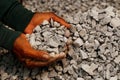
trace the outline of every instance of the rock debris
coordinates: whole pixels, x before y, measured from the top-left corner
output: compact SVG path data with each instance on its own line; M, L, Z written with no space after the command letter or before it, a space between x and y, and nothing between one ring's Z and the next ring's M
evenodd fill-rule
M72 26L70 29L66 29L63 25L61 25L57 22L51 19L51 21L50 22L46 21L36 27L31 35L27 34L26 35L32 47L36 49L45 50L52 54L53 55L56 53L64 52L65 48L64 48L67 44L68 46L67 56L64 60L59 61L52 65L48 67L31 69L24 67L16 58L12 53L0 48L0 53L4 53L0 55L0 79L3 80L120 80L120 6L119 8L120 1L118 0L106 0L102 1L94 0L71 0L73 1L67 0L58 1L52 0L24 0L23 5L30 10L34 11L32 12L39 11L52 11L56 13L58 15L62 17ZM10 53L8 54L3 54L5 53Z

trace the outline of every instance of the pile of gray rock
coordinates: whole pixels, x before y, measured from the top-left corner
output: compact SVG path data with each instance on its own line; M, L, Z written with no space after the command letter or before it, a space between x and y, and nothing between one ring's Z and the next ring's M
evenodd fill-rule
M53 55L57 53L57 54L63 52L65 52L65 49L67 45L66 44L68 39L67 39L70 35L69 29L68 31L65 27L65 26L60 25L58 22L53 21L53 19L51 19L49 23L47 20L43 21L44 22L40 25L39 25L34 29L32 34L26 34L26 36L32 47L37 50L42 50L46 51L51 54Z
M41 44L46 47L42 50L46 49L47 51L46 45L52 46L52 50L54 48L59 48L59 47L55 45L60 45L63 50L61 51L65 50L62 47L68 43L69 43L67 55L67 57L61 61L58 62L48 67L31 69L25 67L18 61L17 60L14 55L10 53L10 54L1 55L0 58L0 76L1 80L6 80L4 79L13 80L22 80L20 79L27 80L120 80L120 11L117 5L120 2L116 0L106 0L102 1L94 0L96 1L88 0L66 0L60 1L50 0L25 0L24 3L25 7L26 7L31 10L36 11L46 11L44 10L52 11L56 12L58 15L63 16L63 17L67 22L71 24L72 27L69 29L64 28L66 27L61 27L59 23L54 22L59 26L53 27L47 26L47 25L39 27L39 26L34 30L34 34L28 35L27 33L28 40L31 35L31 39L33 35L41 35L41 36L37 43L33 43L36 41L30 41L31 45L36 49L42 49L43 47L42 48L35 45L33 44ZM52 51L57 53L62 50L56 49L58 50ZM47 38L48 39L47 44L42 41L46 41ZM45 23L49 24L46 20L43 24ZM54 42L50 43L49 44L49 40ZM52 38L54 37L58 37L56 39ZM62 41L62 46L59 42L61 43ZM54 39L55 40L50 40L50 39ZM115 8L113 7L111 6L115 6ZM36 39L32 39L30 40L34 40ZM55 42L58 41L57 43Z

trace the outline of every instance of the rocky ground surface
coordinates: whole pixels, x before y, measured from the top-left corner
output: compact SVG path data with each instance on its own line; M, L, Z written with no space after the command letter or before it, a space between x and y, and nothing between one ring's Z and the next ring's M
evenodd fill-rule
M64 59L48 67L31 69L24 67L11 52L9 52L3 49L0 50L1 55L0 56L0 79L3 80L120 80L120 9L119 4L120 6L120 1L118 0L59 0L61 1L55 0L24 0L24 1L23 5L30 10L35 11L52 11L56 13L58 15L62 17L73 26L70 30L69 28L70 33L68 40L72 41L72 44L68 47L70 48L68 52L67 58Z

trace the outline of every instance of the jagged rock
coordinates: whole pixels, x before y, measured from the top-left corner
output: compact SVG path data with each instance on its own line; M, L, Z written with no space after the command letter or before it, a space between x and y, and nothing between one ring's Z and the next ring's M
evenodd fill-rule
M111 77L110 80L118 80L117 76L113 76L115 77Z
M82 58L83 59L87 59L88 58L88 54L82 50L80 50L80 54Z
M82 78L77 78L77 80L85 80Z
M86 34L87 33L85 29L82 29L79 33L81 37L84 37Z
M70 37L70 31L68 30L66 30L64 35L66 36L64 37Z
M78 38L73 42L75 46L79 47L84 44L82 39L80 38Z
M5 54L1 54L5 52L4 51L4 50L0 51L1 55L0 56L0 77L1 79L3 75L7 73L8 78L6 79L11 80L17 78L14 76L18 75L17 79L22 80L20 79L27 80L75 80L79 79L90 80L94 79L95 80L113 80L120 79L120 75L119 71L120 71L119 65L120 61L119 57L120 39L119 41L120 33L120 25L119 21L120 17L120 13L119 0L100 0L102 1L97 0L91 1L87 0L71 0L73 1L65 0L60 1L46 0L23 0L23 5L25 6L34 12L43 11L52 11L70 23L71 27L69 30L70 31L70 35L65 36L65 31L68 30L63 24L59 24L57 17L51 17L55 19L50 19L48 23L48 21L42 23L36 27L33 31L33 32L37 38L35 38L35 44L34 48L40 50L42 50L53 49L53 45L51 48L47 43L51 37L58 45L57 49L49 53L53 56L53 58L56 53L56 50L59 54L59 52L64 51L64 45L67 47L66 56L62 61L59 61L54 64L49 66L50 67L45 67L39 68L38 72L33 70L34 69L28 69L28 72L26 71L26 75L25 72L26 68L20 63L15 59L17 58L13 55L14 54L8 53L12 55ZM78 39L79 38L82 40L83 44L79 46L77 44L75 47L74 41ZM26 38L30 38L31 34L26 34ZM82 65L87 65L83 68L82 69ZM80 50L84 51L82 55ZM96 64L92 66L91 65L92 63ZM58 69L55 67L59 65ZM14 66L16 70L13 69ZM59 71L59 67L61 67L60 69ZM90 72L89 70L90 67ZM4 72L1 71L3 70Z
M50 80L50 78L48 76L48 72L43 72L45 73L41 74L41 79L44 80Z
M120 62L120 55L118 55L114 60L115 63L119 64Z
M114 27L115 28L120 26L120 19L118 18L113 18L110 23L110 25Z
M98 65L97 65L93 63L89 66L88 64L82 64L81 68L85 71L90 75L95 75L94 70L98 68Z

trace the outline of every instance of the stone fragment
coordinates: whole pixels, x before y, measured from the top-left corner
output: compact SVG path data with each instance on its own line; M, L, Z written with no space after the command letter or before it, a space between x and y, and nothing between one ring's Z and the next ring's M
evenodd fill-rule
M57 76L57 72L55 70L51 70L53 71L50 71L48 77L56 77Z
M37 75L39 72L39 68L34 68L33 70L32 68L31 75L33 76Z
M100 45L99 41L95 39L94 42L94 49L97 49Z
M69 66L68 71L69 74L73 75L75 73L72 67L73 66Z
M59 53L59 52L58 48L49 48L45 49L49 52L52 52Z
M115 17L115 13L113 12L114 8L111 6L110 6L106 8L105 11L107 14L107 16Z
M117 18L113 18L110 23L111 26L115 28L120 26L120 19L116 17Z
M111 22L111 17L109 16L105 17L103 17L105 18L101 20L100 23L103 25L105 25Z
M74 35L75 37L79 37L79 33L77 32L75 32Z
M90 14L97 22L98 20L98 15L99 11L98 13L99 9L97 7L93 7L91 10Z
M97 78L94 80L105 80L102 78Z
M76 28L74 27L70 27L70 31L73 33L77 32L76 31Z
M56 27L60 27L60 24L58 22L54 21L54 26Z
M120 62L120 55L118 55L114 60L115 63L119 64Z
M77 80L86 80L82 78L81 78L77 78Z
M111 55L114 59L117 55L118 57L118 51L113 52L115 53L111 53Z
M82 50L80 50L80 54L82 58L83 59L87 59L88 58L88 54Z
M29 41L31 45L31 46L35 46L36 45L35 42L36 42L35 39L35 34L31 34L30 37Z
M110 38L113 34L113 32L105 32L106 36L110 36Z
M59 43L58 43L54 40L51 38L48 40L48 45L52 47L58 47L59 45Z
M82 30L82 28L80 24L78 24L77 23L76 28L78 32L81 30Z
M50 78L48 76L48 72L45 72L41 74L41 79L44 80L50 80Z
M34 31L38 32L42 30L41 29L39 25L37 25L34 29L33 31L36 32Z
M77 38L73 43L74 45L79 47L83 45L84 44L82 39L81 38Z
M82 64L81 68L85 71L90 75L95 75L94 70L98 68L98 65L97 65L93 63L89 66L88 64Z
M69 61L65 58L63 59L62 60L63 69L69 65Z
M81 37L84 37L86 34L87 33L85 29L82 29L79 33Z
M106 72L106 78L109 80L110 78L110 68L112 65L111 64L107 64L106 69L107 67Z
M42 24L43 25L48 25L50 23L46 20L44 20Z
M65 35L64 33L65 37L70 37L70 31L69 30L65 30Z
M50 25L53 26L54 26L54 22L52 18L50 20Z
M14 76L12 76L12 80L17 80L18 78L18 76L16 75Z
M48 37L52 36L52 33L48 31L42 33L43 37L47 38Z
M118 80L117 76L113 76L115 77L110 77L110 80Z
M4 73L6 72L2 73L1 78L1 80L7 80L7 78L11 77L6 73Z
M62 72L63 68L62 70L62 67L57 65L56 67L55 65L55 69L60 72Z

